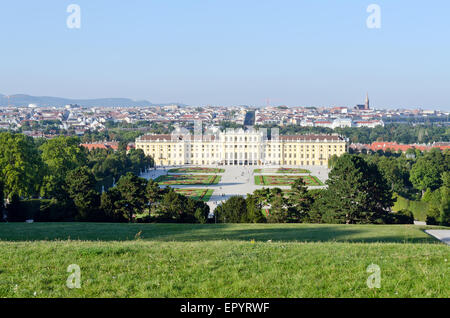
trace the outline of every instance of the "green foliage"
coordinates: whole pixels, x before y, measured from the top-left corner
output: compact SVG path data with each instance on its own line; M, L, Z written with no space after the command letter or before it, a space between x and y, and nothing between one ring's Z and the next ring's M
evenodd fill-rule
M285 201L282 195L281 195L274 197L271 202L271 206L267 220L268 223L287 223L289 219L288 210L286 206Z
M169 222L190 223L206 223L209 213L209 206L202 201L195 200L179 194L172 188L167 188L156 208L157 221Z
M303 179L299 178L294 183L291 187L291 191L288 199L290 207L290 222L301 222L307 219L312 207L314 200L307 188L306 184Z
M72 202L63 202L53 199L47 200L43 199L41 202L39 216L35 221L42 222L55 222L70 221L74 221L77 213L76 208Z
M26 136L22 134L14 134L8 132L4 133L0 133L0 180L2 180L4 193L7 198L14 194L24 197L30 197L36 194L39 190L42 177L42 162L33 142L32 138Z
M387 219L386 223L391 224L414 224L414 216L412 212L408 210L404 209L393 213L390 213Z
M427 215L426 220L427 224L434 225L439 225L450 226L450 188L444 186L428 195L428 197L433 198L433 201L428 204Z
M428 208L428 203L421 201L410 200L399 195L395 195L396 201L392 209L393 211L408 210L412 212L414 216L415 220L422 221L426 221L426 212Z
M417 162L413 165L411 171L410 175L410 179L415 188L420 189L423 193L427 189L435 190L441 187L443 181L442 176L443 173L450 170L450 152L446 151L444 154L438 149L433 149L428 152L422 157L418 158Z
M429 225L438 225L440 222L440 212L438 208L434 206L429 206L426 217L426 224Z
M153 166L153 161L150 157L146 157L141 149L133 149L128 152L122 151L114 151L102 149L90 151L88 155L88 165L92 170L97 181L97 189L101 191L102 185L105 189L109 189L112 186L114 181L118 181L120 177L130 172L138 175L145 169Z
M450 226L450 187L443 186L441 189L441 195L440 214L440 225L449 226Z
M323 209L329 220L333 222L350 224L359 223L381 223L386 216L393 204L392 193L385 179L379 171L376 165L368 164L361 156L345 154L340 157L335 166L329 174L328 185L328 190L324 193L325 197Z
M4 189L2 180L0 178L0 222L3 221L4 202Z
M125 215L126 215L127 211L125 211L123 205L123 200L120 191L115 187L101 194L101 206L100 204L101 209L105 215L107 220L110 222L127 222L128 220Z
M47 140L40 148L42 153L42 157L45 167L45 174L41 191L41 195L45 197L55 197L61 200L65 200L65 193L62 191L65 185L66 174L71 170L87 164L87 155L85 150L79 146L79 139L76 137L70 137L60 136L53 139Z
M171 220L173 221L182 219L182 216L185 210L186 206L185 206L187 197L184 196L175 192L172 188L169 188L168 192L163 195L160 203L157 210L158 216L169 221Z
M94 177L90 170L86 167L80 167L68 172L66 177L65 184L66 184L65 189L74 203L78 211L77 217L79 220L90 221L98 221L102 220L99 210L100 204L100 195L95 189L96 182Z
M429 143L441 141L450 141L450 135L448 130L444 127L428 123L417 124L409 123L405 124L401 123L388 123L384 126L378 126L374 128L360 127L337 128L333 130L329 128L319 127L304 127L297 125L287 125L280 127L274 124L266 125L257 125L257 127L272 128L279 127L281 135L304 134L312 133L317 134L326 134L337 133L350 139L351 142L369 144L376 141L394 141L402 144L423 143Z
M266 222L266 219L262 213L262 206L261 202L256 195L252 194L248 194L246 199L247 209L247 222L250 223L262 223Z
M214 212L216 216L218 221L222 223L246 223L247 219L248 219L247 214L247 203L245 199L241 196L232 196L231 198L217 206Z
M25 207L26 203L20 200L20 198L17 194L13 194L9 199L7 206L6 204L7 218L8 222L23 222L28 219L33 219L35 212L39 211L39 208L35 209L36 208Z
M116 187L120 194L120 198L116 205L120 206L116 213L121 213L125 219L126 219L130 222L132 222L137 214L142 212L146 203L146 192L147 180L139 177L131 173L127 173L126 175L121 177L118 182Z

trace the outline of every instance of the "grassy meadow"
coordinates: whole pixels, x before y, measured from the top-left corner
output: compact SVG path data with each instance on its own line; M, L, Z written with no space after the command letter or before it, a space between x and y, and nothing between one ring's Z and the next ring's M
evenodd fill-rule
M450 297L450 285L449 274L450 248L422 231L425 229L438 227L403 225L321 225L299 224L214 224L204 225L182 224L110 224L88 223L0 223L0 297L292 297ZM81 267L81 289L66 288L67 268L72 263ZM381 270L381 288L369 289L365 283L370 274L366 270L370 264L378 264Z

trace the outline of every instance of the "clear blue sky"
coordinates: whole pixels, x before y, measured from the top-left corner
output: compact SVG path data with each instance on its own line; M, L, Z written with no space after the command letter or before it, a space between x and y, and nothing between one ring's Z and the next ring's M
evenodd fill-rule
M369 92L372 105L380 107L396 106L450 109L450 4L448 0L421 1L412 0L366 1L351 0L208 0L127 0L43 0L37 1L16 0L0 2L0 93L7 94L21 93L75 98L126 97L157 102L181 102L192 105L223 104L264 105L269 97L272 104L311 106L353 105L364 102L365 92ZM66 8L71 2L81 6L81 30L68 29ZM372 3L381 5L381 29L366 28L367 6Z

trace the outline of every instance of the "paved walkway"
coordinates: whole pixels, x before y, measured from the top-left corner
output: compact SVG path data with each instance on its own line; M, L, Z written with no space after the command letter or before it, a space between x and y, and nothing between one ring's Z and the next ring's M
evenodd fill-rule
M448 245L450 245L450 230L425 230L426 233L440 240Z
M248 193L252 193L256 190L265 187L270 188L275 186L271 186L255 185L253 170L258 169L273 168L277 168L280 166L216 166L219 168L225 169L225 173L217 174L222 176L221 180L218 184L212 185L196 186L198 185L174 185L173 188L204 188L213 189L214 192L208 203L211 211L214 211L217 205L235 195L240 195L245 197ZM327 181L329 171L326 167L312 166L304 166L303 168L311 171L311 175L318 177L323 182ZM141 174L141 177L154 179L161 175L165 175L170 168L176 168L174 167L167 167L166 169L160 168ZM290 189L290 186L276 186L282 189ZM282 166L285 167L300 168L297 166ZM322 187L312 187L310 188L324 188ZM298 175L296 174L285 174L288 175ZM277 175L279 174L273 173L271 175ZM301 176L306 174L297 174ZM207 175L211 173L203 173Z

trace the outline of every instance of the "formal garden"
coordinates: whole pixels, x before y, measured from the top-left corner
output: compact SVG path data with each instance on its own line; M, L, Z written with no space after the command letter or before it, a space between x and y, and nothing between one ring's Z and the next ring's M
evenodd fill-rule
M208 202L210 199L214 191L213 189L175 189L176 192L183 195L191 198L195 200L203 201L204 202Z
M254 173L271 173L290 174L299 174L312 173L309 170L300 168L286 168L280 167L282 168L272 168L260 169L256 169L255 168Z
M224 173L225 171L225 169L216 168L196 167L186 167L184 168L174 168L167 171L170 173Z
M221 176L217 175L164 175L155 179L155 183L156 182L161 185L208 185L217 184L221 181Z
M295 181L300 178L304 181L307 186L322 186L324 185L317 177L309 175L303 176L288 176L282 175L278 176L268 175L260 175L255 177L255 185L278 186L288 186L292 185Z

